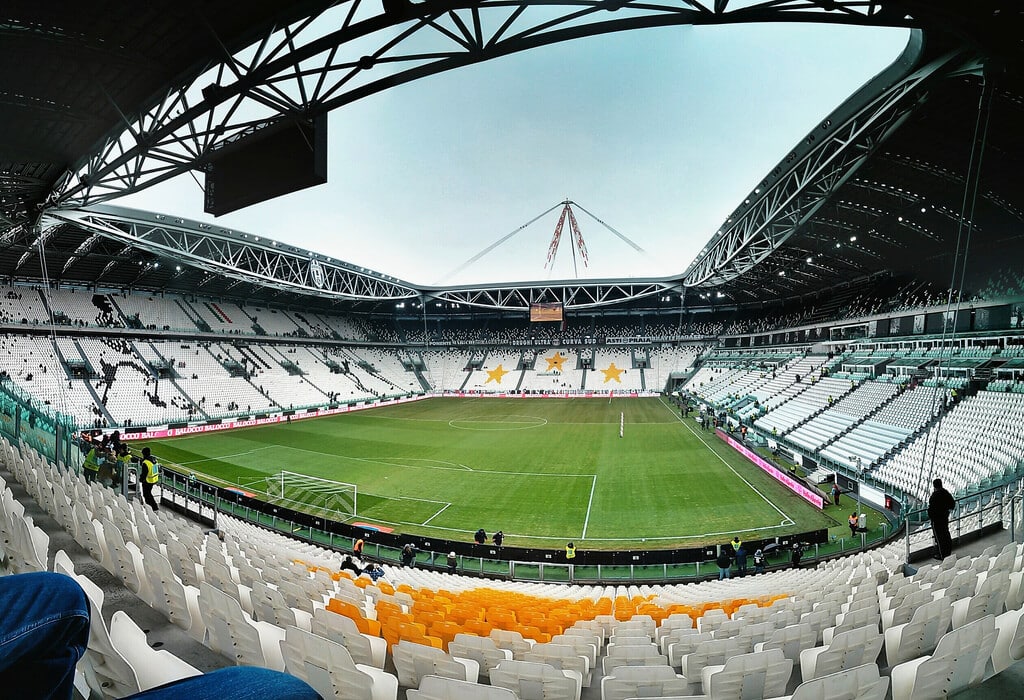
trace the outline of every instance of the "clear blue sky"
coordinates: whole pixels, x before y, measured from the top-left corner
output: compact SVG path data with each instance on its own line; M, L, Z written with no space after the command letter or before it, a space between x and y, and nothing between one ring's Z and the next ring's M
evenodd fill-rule
M189 175L113 203L207 221L310 249L419 284L546 280L574 277L567 229L554 271L544 269L547 248L557 220L558 209L456 276L448 274L492 243L565 198L574 200L644 248L648 254L638 254L582 213L578 219L590 253L590 268L579 268L579 277L644 277L680 274L726 217L790 148L857 88L891 63L906 45L907 31L804 25L747 25L719 27L683 27L626 32L556 45L468 67L401 86L335 111L330 118L329 183L215 219L202 213L202 191Z

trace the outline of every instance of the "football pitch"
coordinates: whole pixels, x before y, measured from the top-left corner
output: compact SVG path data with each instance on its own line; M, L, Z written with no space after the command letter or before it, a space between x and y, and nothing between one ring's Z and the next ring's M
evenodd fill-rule
M567 399L436 398L323 418L147 442L161 462L254 491L269 477L286 471L358 485L357 513L347 521L380 525L402 532L469 541L476 529L503 530L509 545L559 547L567 541L592 549L687 547L730 539L735 533L748 540L828 527L836 522L797 497L708 432L701 432L691 418L681 419L677 408L661 398Z

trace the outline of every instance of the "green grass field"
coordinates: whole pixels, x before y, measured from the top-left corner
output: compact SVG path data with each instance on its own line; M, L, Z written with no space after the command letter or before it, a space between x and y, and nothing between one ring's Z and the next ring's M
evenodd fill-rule
M745 538L764 537L834 526L836 521L802 501L709 433L698 432L692 419L680 420L678 410L662 399L452 399L433 399L326 418L149 442L160 461L254 490L253 483L284 470L358 485L358 514L350 520L386 525L397 530L468 541L476 529L503 530L509 545L554 547L570 540L589 549L693 546L740 534ZM620 413L625 415L625 437L619 438Z

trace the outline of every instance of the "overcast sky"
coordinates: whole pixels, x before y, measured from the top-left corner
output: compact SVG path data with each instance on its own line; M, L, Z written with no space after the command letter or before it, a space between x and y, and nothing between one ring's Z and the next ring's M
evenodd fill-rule
M334 111L329 120L329 183L215 219L203 213L202 189L187 175L112 203L187 217L265 236L424 285L574 278L570 234L566 227L553 271L544 267L560 207L458 274L450 274L472 256L568 197L646 250L639 254L581 211L576 213L589 253L589 268L578 262L578 277L644 277L680 274L730 213L789 149L857 88L891 63L906 45L906 30L800 25L741 25L717 27L680 27L631 31L537 49L415 81Z

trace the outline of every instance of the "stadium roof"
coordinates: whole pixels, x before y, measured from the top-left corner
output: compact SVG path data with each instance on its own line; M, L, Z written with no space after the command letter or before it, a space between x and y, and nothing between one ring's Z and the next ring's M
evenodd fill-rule
M952 256L969 232L973 268L994 269L1024 251L1024 188L1020 188L1024 97L1024 20L1016 2L813 2L809 1L689 3L635 26L752 21L813 21L912 27L919 29L899 62L854 96L802 140L741 204L683 276L655 280L573 282L422 289L384 275L237 232L216 232L183 222L150 220L146 231L115 225L78 208L105 198L95 192L129 191L168 163L181 171L201 161L179 137L175 154L158 143L160 121L174 122L169 94L274 29L324 10L331 2L254 2L239 12L235 3L110 2L85 6L18 2L4 8L0 82L0 245L0 277L194 292L288 302L310 295L329 300L391 300L426 294L449 302L517 309L529 301L560 296L574 306L595 306L668 292L687 294L688 304L701 305L701 295L743 303L823 293L835 286L879 274L909 274L946 284L952 277ZM397 25L430 8L463 10L483 3L425 3L418 5L393 4L362 24ZM544 37L552 42L610 30L619 14L609 21ZM184 111L223 101L232 88L218 88ZM466 55L435 71L491 57ZM327 101L306 107L326 110L344 103ZM123 132L131 123L134 142L125 147ZM530 48L522 38L504 52ZM266 262L287 247L291 258ZM415 79L403 74L384 83ZM140 129L148 113L152 129ZM360 88L367 94L387 84ZM970 188L978 174L977 198ZM60 218L39 218L45 210Z
M171 86L192 78L206 65L248 45L273 26L305 16L328 3L305 0L284 3L273 0L250 0L242 8L235 2L212 0L200 4L154 0L143 3L111 0L86 3L53 3L18 0L5 3L0 18L0 91L0 225L33 221L61 176L95 153L105 137L124 130L126 117L151 105Z

